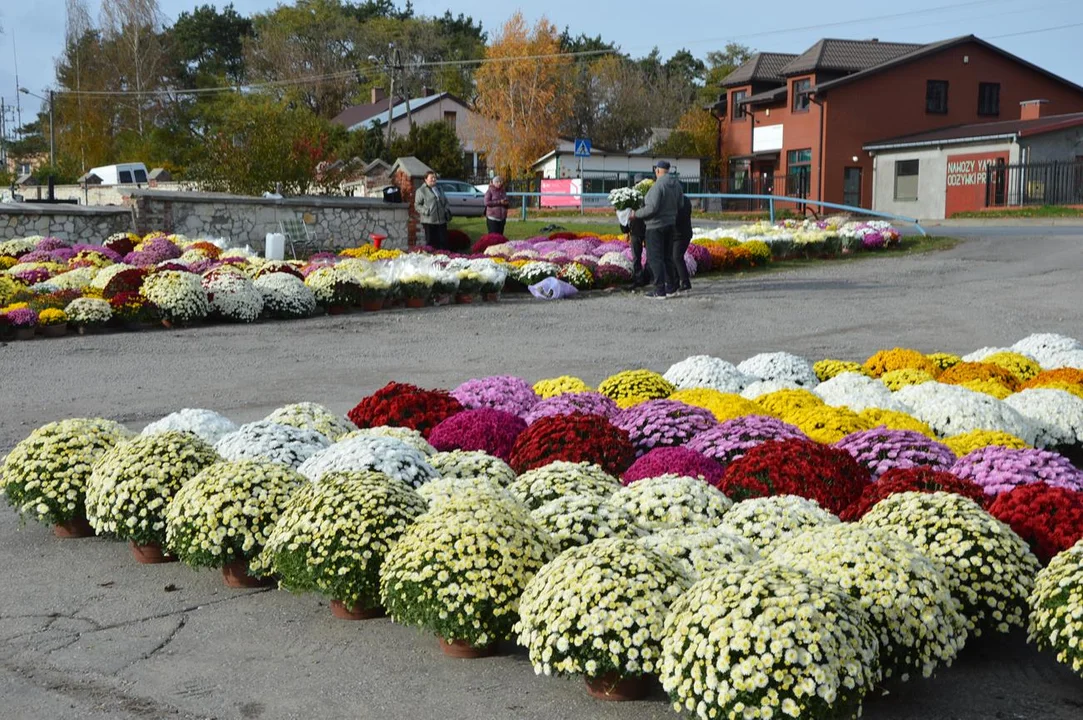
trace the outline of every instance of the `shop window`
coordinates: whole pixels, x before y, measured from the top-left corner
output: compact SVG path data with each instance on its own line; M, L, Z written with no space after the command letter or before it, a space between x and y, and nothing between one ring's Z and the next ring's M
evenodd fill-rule
M900 201L916 201L918 197L919 160L901 160L895 162L895 186L894 199Z

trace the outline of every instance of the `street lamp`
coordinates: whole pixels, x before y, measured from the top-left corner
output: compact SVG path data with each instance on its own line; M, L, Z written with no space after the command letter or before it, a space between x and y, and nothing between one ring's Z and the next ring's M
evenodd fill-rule
M29 96L37 98L48 103L49 109L50 137L50 163L51 169L55 172L56 165L55 158L55 134L54 111L54 91L50 89L48 98L46 98L31 92L26 87L19 87L18 91Z

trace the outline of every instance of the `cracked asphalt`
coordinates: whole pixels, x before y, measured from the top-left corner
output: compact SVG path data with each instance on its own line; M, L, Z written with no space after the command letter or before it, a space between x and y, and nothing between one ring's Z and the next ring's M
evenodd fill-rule
M899 345L964 353L984 345L1005 345L1038 330L1083 336L1083 228L1023 228L950 229L967 240L949 251L822 264L793 271L698 281L692 296L655 303L621 292L551 303L513 296L498 304L362 314L300 322L65 338L0 345L0 454L40 424L65 417L102 415L137 428L181 406L214 408L241 422L260 418L281 404L306 398L343 412L391 379L444 388L484 374L515 373L532 380L570 372L595 383L616 370L644 366L662 370L689 354L709 353L735 362L761 351L786 350L808 356L862 359L877 349ZM642 703L614 704L590 700L579 681L536 677L525 655L510 644L499 657L471 661L443 658L432 637L384 619L353 623L334 620L322 598L269 590L225 589L218 572L195 572L179 565L139 566L124 545L101 540L56 540L48 528L24 524L6 508L0 514L0 719L75 720L357 718L379 720L446 718L555 720L581 718L644 720L675 717L660 691ZM1015 635L972 639L953 667L866 700L864 717L879 720L1076 720L1083 715L1083 681Z

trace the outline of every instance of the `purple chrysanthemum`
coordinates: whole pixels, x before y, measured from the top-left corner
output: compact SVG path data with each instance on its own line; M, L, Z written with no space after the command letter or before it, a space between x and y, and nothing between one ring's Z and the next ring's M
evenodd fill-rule
M49 237L44 237L37 242L35 249L41 251L51 251L70 246L67 242L56 237Z
M1008 491L1017 486L1043 482L1053 486L1078 491L1083 490L1083 472L1076 468L1064 457L1054 452L1035 449L1011 449L998 446L990 446L978 449L959 459L950 470L953 474L976 483L981 486L987 495L995 495Z
M5 312L5 317L12 327L19 328L30 328L35 327L38 321L38 315L34 310L27 308L19 308Z
M939 470L950 470L956 461L954 453L947 447L916 431L896 430L881 427L870 430L854 433L835 443L835 447L846 450L872 473L874 479L890 469L924 466Z
M790 439L807 439L806 435L797 427L772 417L755 415L749 415L729 420L695 437L687 445L688 449L695 450L716 461L724 468L730 463L743 456L751 449L765 442Z
M460 412L444 420L435 426L428 439L429 443L439 451L465 450L470 451L481 451L506 461L510 459L511 452L516 440L521 432L526 429L527 423L516 415L499 410L484 408Z
M684 445L697 435L716 426L718 422L708 410L676 401L660 399L641 403L620 412L613 420L614 426L627 431L638 457L658 447L674 447Z
M526 423L531 424L542 418L557 415L565 415L577 412L601 416L610 419L617 415L620 411L615 402L609 398L597 392L581 392L577 393L568 393L542 400L535 405L525 416Z
M450 393L467 409L490 408L505 411L521 417L525 415L540 401L531 385L521 378L513 376L492 376L466 381Z
M702 454L684 447L666 447L651 450L638 459L633 464L623 475L623 482L627 485L639 480L670 474L702 478L709 484L717 487L724 473L720 465Z
M182 250L169 240L163 237L156 237L143 243L141 249L128 253L124 258L125 263L137 266L149 266L178 258L183 254Z

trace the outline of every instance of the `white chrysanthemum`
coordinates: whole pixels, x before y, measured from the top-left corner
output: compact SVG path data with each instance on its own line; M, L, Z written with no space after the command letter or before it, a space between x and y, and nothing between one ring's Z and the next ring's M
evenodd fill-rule
M247 459L262 460L282 464L295 469L307 460L330 445L332 441L324 435L313 430L286 425L264 420L245 424L234 432L220 439L215 445L215 449L224 459L237 461Z
M768 381L772 380L790 382L806 388L812 388L819 383L811 362L804 358L787 352L760 353L740 363L736 369L744 374Z
M315 312L317 306L316 297L312 289L301 279L289 273L276 272L261 276L253 282L254 287L261 292L266 313L271 317L289 319L309 317Z
M698 580L734 565L753 563L760 560L760 554L748 540L720 528L690 531L686 528L676 528L656 532L643 538L640 543L670 557L680 564L687 574L694 579Z
M795 382L784 380L759 380L751 383L740 392L741 397L750 400L755 400L765 395L782 390L807 389Z
M676 528L715 528L733 502L721 491L700 479L673 475L663 475L658 477L639 480L617 492L610 500L614 505L628 512L641 525L652 531Z
M1012 407L989 395L973 391L964 387L936 382L927 382L917 385L906 386L895 393L898 400L912 408L912 415L932 427L938 435L946 437L977 430L993 430L1006 432L1022 439L1033 446L1036 432L1034 426Z
M908 413L911 409L897 400L892 393L881 381L859 373L847 372L838 375L818 385L813 392L824 400L826 404L836 407L848 407L856 413L872 408Z
M990 356L998 353L1015 352L1019 352L1011 348L986 346L972 352L962 357L963 362L981 362ZM1018 353L1020 354L1027 355L1027 353Z
M1042 364L1049 369L1064 368L1071 368L1083 370L1083 349L1073 349L1061 351L1050 356L1048 366Z
M104 324L112 318L112 309L109 301L99 298L81 297L75 299L66 306L65 311L72 325L86 325L90 326Z
M434 509L453 500L463 499L468 501L472 498L483 496L487 499L502 502L516 504L515 498L497 483L490 479L483 477L462 478L458 477L440 477L423 484L416 492L429 503L429 509Z
M734 505L726 514L719 526L723 530L747 539L761 552L768 551L777 544L814 527L838 524L839 519L812 500L792 495L782 495L744 500Z
M548 502L531 512L532 517L547 530L562 550L581 545L585 545L599 539L616 537L633 539L645 535L647 531L636 523L636 519L626 511L609 503L608 499L597 495L564 495Z
M444 478L459 478L468 479L479 478L489 480L501 487L507 487L517 478L514 470L504 461L481 451L471 451L456 450L445 452L439 452L428 458L430 465Z
M264 419L269 422L305 429L313 430L322 434L335 441L340 439L357 428L348 419L332 412L324 406L313 402L300 402L278 408Z
M756 380L740 372L730 363L715 357L703 355L689 357L672 365L663 376L679 390L698 388L712 389L727 393L739 393Z
M1017 411L1036 428L1035 446L1041 448L1054 448L1059 446L1078 445L1083 444L1083 399L1063 390L1043 388L1033 388L1023 390L1008 397L1003 402Z
M437 452L425 439L421 432L411 428L395 426L379 426L370 428L354 429L339 439L346 440L357 437L380 437L398 440L412 447L425 456L430 457Z
M203 278L202 283L210 305L210 312L226 320L236 322L252 322L258 319L263 310L264 303L262 294L247 277L235 273L210 271Z
M1074 672L1083 678L1083 539L1070 548L1056 555L1045 569L1038 573L1033 590L1029 598L1029 640L1036 643L1041 650L1054 650L1058 661L1071 667Z
M622 253L618 252L609 252L602 255L598 263L599 266L606 265L619 267L629 272L633 271L633 262Z
M170 431L176 431L189 432L196 435L209 444L213 445L227 435L237 430L238 426L228 418L214 411L203 409L186 408L175 412L145 426L141 434L145 436Z
M164 316L174 321L185 322L204 318L208 314L210 307L199 276L188 272L169 270L153 273L144 280L141 290L142 294L160 310Z
M979 636L985 627L1006 633L1014 626L1023 626L1027 598L1041 565L1026 543L1007 525L991 515L970 499L951 493L904 492L892 495L878 502L859 522L861 526L885 528L912 544L944 573L952 593L960 602L970 628Z
M1035 358L1043 368L1050 369L1057 367L1056 358L1062 353L1083 350L1083 344L1077 339L1053 333L1035 333L1015 343L1012 347L1013 351Z
M886 530L843 523L808 530L774 547L768 559L779 564L807 571L846 589L869 615L880 640L882 666L886 677L899 677L905 681L912 671L928 678L938 666L951 663L963 646L967 637L966 624L959 602L952 597L947 580L932 562L907 542Z
M343 440L310 457L297 470L314 482L318 482L325 473L338 472L373 470L403 481L414 489L439 476L437 472L430 466L421 452L400 440L388 437L357 436Z
M597 465L585 462L576 463L565 461L557 461L523 473L509 486L509 490L518 501L533 510L559 497L567 495L594 495L605 498L610 496L621 488L620 481L607 473Z

